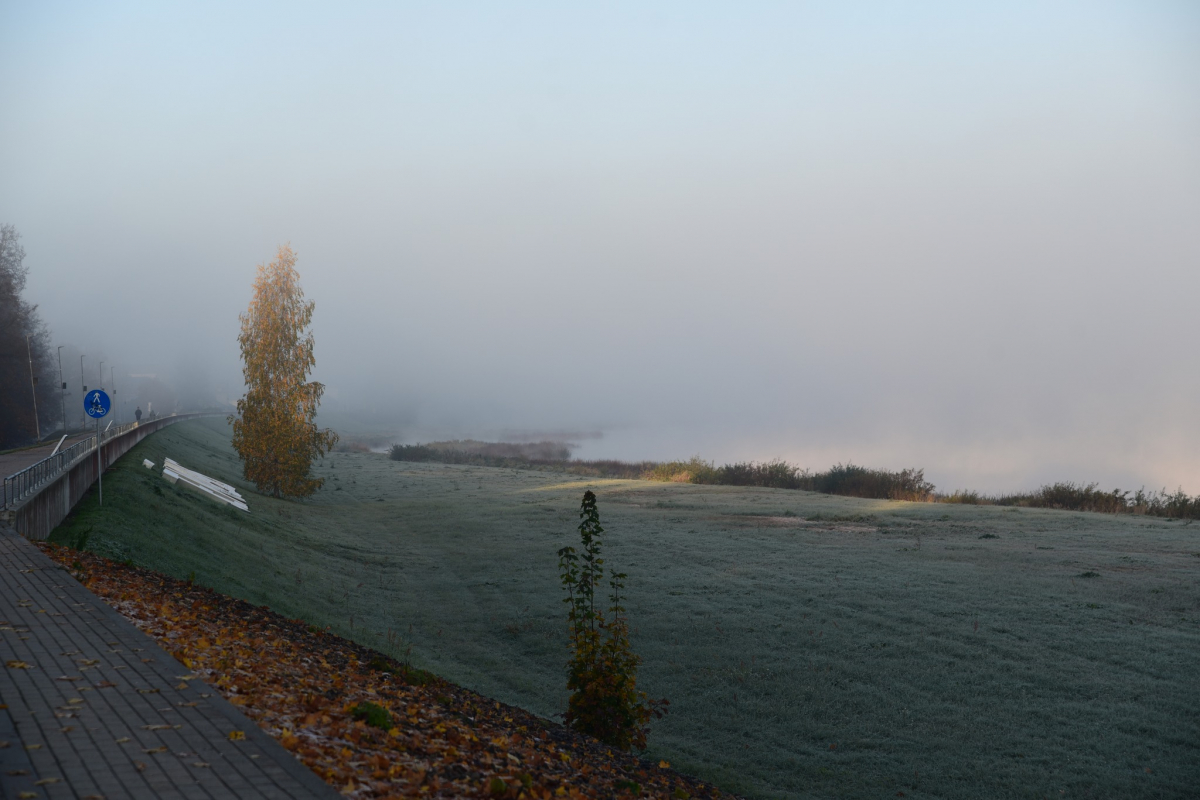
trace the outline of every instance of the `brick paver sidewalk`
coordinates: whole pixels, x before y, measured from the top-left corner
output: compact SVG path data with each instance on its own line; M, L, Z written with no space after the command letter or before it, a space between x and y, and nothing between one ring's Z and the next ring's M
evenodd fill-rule
M0 706L0 768L0 796L7 798L92 798L337 798L338 794L206 684L197 679L153 641L91 593L31 544L0 522Z

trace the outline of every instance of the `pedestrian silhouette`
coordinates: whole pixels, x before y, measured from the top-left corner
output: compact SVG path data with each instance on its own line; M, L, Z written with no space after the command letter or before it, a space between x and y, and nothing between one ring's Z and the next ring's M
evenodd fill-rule
M142 416L142 412L139 405L135 410L135 420L139 422Z

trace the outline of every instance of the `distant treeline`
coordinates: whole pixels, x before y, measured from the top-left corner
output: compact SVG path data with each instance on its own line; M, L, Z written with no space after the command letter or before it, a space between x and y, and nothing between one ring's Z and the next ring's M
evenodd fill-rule
M589 477L617 479L638 479L712 485L727 485L801 490L862 498L1023 507L1111 513L1131 513L1173 518L1200 519L1200 495L1189 497L1185 492L1100 491L1095 484L1054 483L1032 492L992 496L970 491L959 491L949 495L936 493L936 486L925 480L922 468L894 471L839 464L823 472L812 472L780 460L765 462L742 462L718 466L697 456L687 461L668 462L570 459L571 445L565 442L491 443L466 439L415 445L392 445L388 456L395 461L434 462L512 468L548 468Z
M590 477L629 479L647 478L647 471L659 465L658 462L625 462L613 460L570 460L571 449L569 443L548 441L532 443L491 443L472 440L455 440L425 444L407 445L393 444L389 451L389 458L398 461L431 462L513 468L531 468L548 467Z
M425 445L392 445L389 456L394 460L409 461L435 461L445 463L460 463L502 466L508 466L507 462L537 463L544 462L557 464L570 459L571 452L570 445L564 442L546 441L531 443L486 442L470 439L436 442Z

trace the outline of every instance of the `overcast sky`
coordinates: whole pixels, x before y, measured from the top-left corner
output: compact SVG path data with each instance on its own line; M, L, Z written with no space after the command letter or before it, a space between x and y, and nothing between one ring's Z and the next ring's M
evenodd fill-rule
M23 234L29 289L59 343L108 354L123 372L202 376L211 391L240 392L237 316L248 304L255 266L290 241L315 318L319 379L328 384L328 418L402 437L598 430L580 454L638 458L788 459L819 469L841 460L892 468L921 465L940 488L1025 489L1053 479L1200 489L1200 4L1137 0L1121 3L630 3L184 4L6 3L0 6L0 218Z

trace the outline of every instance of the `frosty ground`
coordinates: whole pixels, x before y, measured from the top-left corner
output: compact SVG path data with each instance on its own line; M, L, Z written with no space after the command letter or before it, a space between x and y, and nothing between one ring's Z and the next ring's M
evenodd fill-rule
M554 553L576 539L578 501L587 487L598 493L609 564L628 573L628 604L646 692L671 700L671 714L652 728L650 755L734 791L757 797L989 796L993 797L1186 796L1200 781L1200 525L1138 517L862 500L782 490L584 479L559 473L389 461L381 454L336 453L317 466L327 486L308 502L262 498L245 485L223 420L174 425L143 442L106 474L103 509L89 496L53 537L205 585L331 629L498 699L550 717L564 710L565 618ZM165 457L239 486L252 508L247 515L170 485L140 463Z

